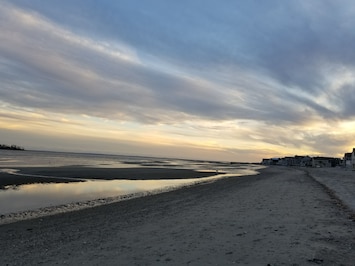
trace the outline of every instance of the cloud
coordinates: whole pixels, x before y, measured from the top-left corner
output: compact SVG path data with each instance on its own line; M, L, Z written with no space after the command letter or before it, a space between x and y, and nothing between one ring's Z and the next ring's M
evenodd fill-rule
M130 49L109 50L112 45L103 45L85 37L78 36L54 24L35 13L31 13L9 6L2 11L2 21L1 32L5 37L0 47L3 61L1 77L4 83L0 91L3 101L7 101L17 105L49 110L56 112L80 113L113 119L129 118L149 122L160 122L171 123L163 120L167 117L160 114L168 112L174 118L190 116L201 116L213 119L229 118L236 114L248 116L248 108L244 106L233 106L225 102L225 93L214 89L215 84L202 80L196 80L186 77L181 77L147 67L134 56L134 51L124 52Z
M225 1L223 5L215 1L186 1L171 2L156 0L149 4L138 1L29 1L1 1L0 20L0 33L2 37L0 44L0 103L19 108L17 112L1 108L3 117L25 119L21 110L42 114L52 114L58 122L61 116L79 117L83 115L116 123L124 122L145 125L167 125L169 135L191 137L195 142L202 131L212 139L218 139L220 135L228 135L229 142L235 137L245 140L246 146L255 142L268 144L268 151L278 147L290 146L292 150L320 148L328 140L341 138L342 134L328 136L323 130L310 135L310 125L330 125L354 119L355 55L353 51L354 35L352 28L355 9L351 1L316 1L301 3L297 1L271 1L267 3ZM225 148L229 145L219 138L217 142ZM80 120L72 123L82 125ZM293 133L300 137L295 140Z
M354 83L350 83L342 86L338 88L339 89L334 92L333 91L332 99L333 97L334 101L339 103L338 107L339 107L342 118L342 119L347 120L347 119L355 117L355 110L354 106L355 102L355 85Z

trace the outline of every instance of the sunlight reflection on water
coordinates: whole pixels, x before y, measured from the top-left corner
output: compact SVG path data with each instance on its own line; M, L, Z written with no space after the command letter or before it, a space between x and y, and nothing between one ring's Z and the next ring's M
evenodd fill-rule
M0 205L0 214L4 214L23 211L40 208L65 204L76 202L81 202L98 199L114 197L118 197L131 194L144 193L157 190L162 191L202 182L209 182L229 175L217 175L212 177L191 179L152 180L103 180L67 183L32 184L19 186L14 189L8 189L0 192L0 202L5 203Z
M7 169L4 167L15 168L19 165L38 165L40 163L46 166L80 164L89 167L120 167L140 167L145 166L192 169L200 171L209 171L218 169L221 172L227 173L203 178L187 179L132 180L94 180L90 179L83 182L36 184L31 184L16 186L9 186L4 190L0 190L0 224L51 214L76 210L147 195L159 193L176 189L180 187L192 185L197 183L212 182L218 179L232 176L251 175L256 174L258 169L263 168L262 166L254 165L233 164L214 162L207 162L189 161L174 159L140 158L122 156L82 155L62 154L47 152L40 153L36 152L28 152L24 153L9 153L1 158L0 163L1 171L17 175L23 175L12 169Z

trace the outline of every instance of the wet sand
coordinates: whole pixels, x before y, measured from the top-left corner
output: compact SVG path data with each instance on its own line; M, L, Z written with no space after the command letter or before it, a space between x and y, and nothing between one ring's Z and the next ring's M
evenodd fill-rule
M340 204L338 200L332 197L327 189L302 169L278 167L271 167L261 171L260 175L221 179L211 184L199 185L174 191L130 200L78 211L7 224L0 226L0 261L4 265L158 265L316 265L355 265L355 223L352 219L352 210Z
M217 174L214 172L202 172L186 169L156 168L139 167L133 168L98 168L79 166L67 166L63 167L22 167L16 168L21 175L15 175L9 174L0 170L0 189L3 189L7 186L16 186L25 184L40 183L52 183L75 182L83 181L81 179L98 179L109 180L118 179L141 180L170 179L181 179L198 178L211 176ZM54 178L56 177L62 177L60 178Z

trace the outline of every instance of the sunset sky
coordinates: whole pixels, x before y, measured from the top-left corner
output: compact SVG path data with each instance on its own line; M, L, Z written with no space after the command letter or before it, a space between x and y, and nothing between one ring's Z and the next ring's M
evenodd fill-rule
M293 155L320 155L341 157L355 146L355 2L350 0L270 1L164 0L30 0L0 1L0 143L21 145L28 149L160 156L230 161L259 162L263 158Z

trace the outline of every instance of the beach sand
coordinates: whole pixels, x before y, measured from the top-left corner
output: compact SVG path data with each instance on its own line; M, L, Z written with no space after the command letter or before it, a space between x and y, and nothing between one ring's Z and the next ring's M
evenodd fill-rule
M355 265L355 222L351 219L353 212L310 174L301 169L281 167L270 167L262 170L260 175L226 178L210 184L198 185L169 192L106 205L88 209L8 224L0 225L0 265L185 265Z
M341 202L340 203L351 209L355 214L355 172L350 169L342 168L306 168L307 173L312 177L319 182L328 190L332 197L338 198Z

